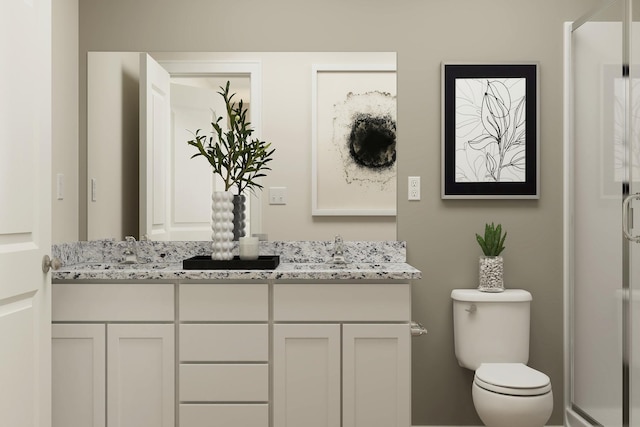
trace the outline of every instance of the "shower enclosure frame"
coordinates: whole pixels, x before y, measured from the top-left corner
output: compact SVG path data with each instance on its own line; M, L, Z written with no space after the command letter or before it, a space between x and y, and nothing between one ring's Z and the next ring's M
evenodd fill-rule
M627 219L633 201L631 174L631 145L639 143L632 140L630 67L632 28L632 0L607 0L595 9L573 22L565 24L564 41L565 50L564 63L564 185L564 285L565 387L564 391L565 411L565 426L576 427L611 425L629 427L633 416L631 386L633 380L630 367L632 360L631 302L632 286L632 243L629 238L629 234L622 231L631 224ZM624 155L622 178L619 189L620 203L621 282L619 286L619 330L615 332L620 336L620 405L619 424L602 424L587 411L574 403L575 367L576 348L575 333L576 291L575 287L576 263L575 247L576 231L575 221L576 217L575 199L576 195L575 162L576 147L575 136L575 114L574 69L573 33L611 6L619 6L622 11L619 22L621 41L619 80L623 89L622 104L622 125L620 131Z

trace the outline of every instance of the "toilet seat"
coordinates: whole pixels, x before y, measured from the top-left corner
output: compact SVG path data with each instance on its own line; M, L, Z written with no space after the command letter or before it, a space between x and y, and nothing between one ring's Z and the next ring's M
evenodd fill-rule
M546 394L551 391L551 385L549 377L543 373L527 366L521 363L483 363L475 372L474 382L480 387L488 391L513 396L534 396Z

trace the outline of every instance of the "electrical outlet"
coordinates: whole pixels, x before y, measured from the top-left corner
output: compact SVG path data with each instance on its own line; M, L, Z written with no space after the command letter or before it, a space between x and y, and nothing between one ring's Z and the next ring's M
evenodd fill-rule
M287 205L287 187L269 187L269 205Z
M420 176L409 176L408 179L408 200L413 201L420 200Z

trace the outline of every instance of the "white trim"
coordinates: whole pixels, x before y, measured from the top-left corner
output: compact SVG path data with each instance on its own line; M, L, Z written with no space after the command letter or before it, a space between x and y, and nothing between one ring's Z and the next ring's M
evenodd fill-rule
M573 313L572 286L574 262L573 256L574 234L574 180L573 175L574 171L573 156L574 147L573 138L573 81L571 77L572 73L572 46L571 41L573 24L565 21L564 28L564 62L563 83L564 87L563 118L564 129L563 138L564 175L563 180L564 191L563 212L563 287L564 311L563 327L564 343L564 402L568 406L572 399L572 377L573 339L571 314ZM565 416L568 420L570 408L567 408Z
M451 425L443 426L420 426L416 425L411 427L485 427L483 426L449 426ZM549 425L545 427L564 427L561 425ZM569 427L583 427L580 425L581 426L575 425L577 426L569 425ZM585 425L585 427L589 427L587 426Z

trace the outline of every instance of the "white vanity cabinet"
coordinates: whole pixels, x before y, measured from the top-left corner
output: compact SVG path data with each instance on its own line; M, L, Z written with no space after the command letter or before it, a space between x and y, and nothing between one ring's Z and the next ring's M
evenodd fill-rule
M180 427L269 427L269 289L266 283L245 284L197 283L179 285L179 423Z
M288 279L196 279L86 280L67 279L52 285L53 351L53 427L410 427L410 325L411 297L410 282L398 279L381 280L347 279L342 280Z
M174 285L168 284L111 283L88 284L55 284L52 289L52 345L53 427L171 427L175 425L174 358L175 351L174 338Z
M369 283L347 284L328 283L310 284L274 284L273 296L273 425L279 427L410 427L410 347L410 285L402 283Z

